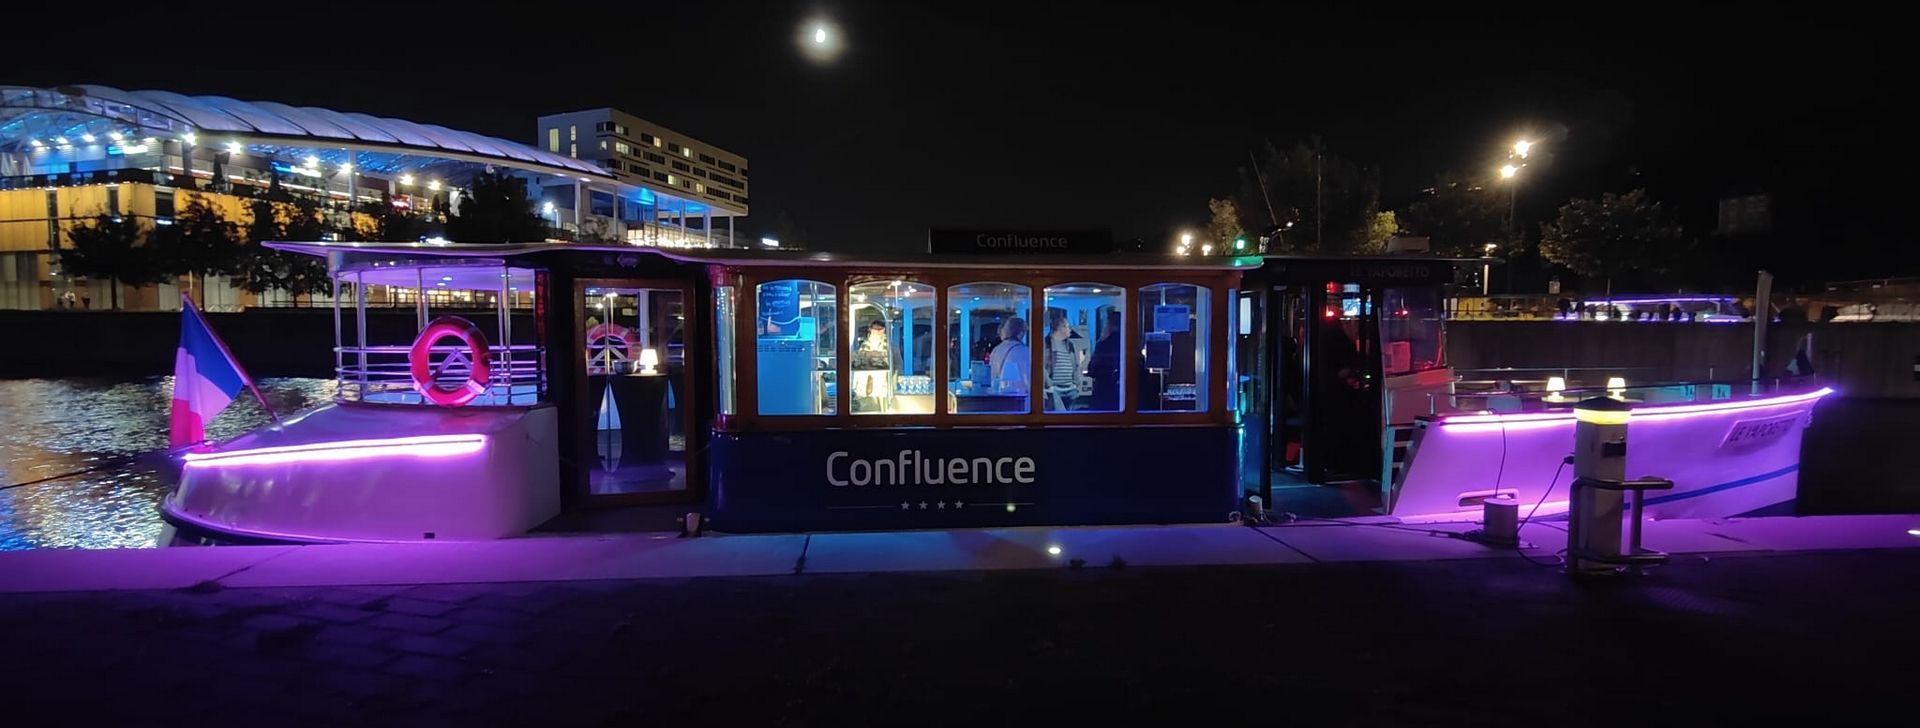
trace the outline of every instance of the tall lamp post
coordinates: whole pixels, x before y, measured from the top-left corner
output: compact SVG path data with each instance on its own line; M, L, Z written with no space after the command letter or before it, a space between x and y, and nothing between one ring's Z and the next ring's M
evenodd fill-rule
M1508 232L1514 243L1509 249L1508 274L1508 293L1512 294L1512 255L1520 249L1520 236L1517 221L1517 192L1520 181L1519 172L1527 166L1527 160L1535 143L1526 139L1519 139L1511 146L1507 163L1498 169L1501 180L1507 183L1509 191L1509 210L1507 220ZM1489 254L1496 248L1490 243L1487 247ZM1483 287L1487 284L1483 275Z

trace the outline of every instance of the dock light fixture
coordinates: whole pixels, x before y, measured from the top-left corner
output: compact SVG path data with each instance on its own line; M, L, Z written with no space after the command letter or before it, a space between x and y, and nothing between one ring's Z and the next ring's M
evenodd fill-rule
M640 375L655 375L659 374L657 369L659 362L659 358L657 350L653 348L645 348L640 351L639 355Z

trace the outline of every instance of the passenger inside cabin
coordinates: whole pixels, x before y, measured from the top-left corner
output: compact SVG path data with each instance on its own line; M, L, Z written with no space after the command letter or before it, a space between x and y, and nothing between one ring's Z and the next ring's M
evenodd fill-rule
M1120 333L1114 324L1119 320L1119 316L1108 316L1099 338L1093 348L1087 367L1087 373L1092 382L1092 390L1090 398L1090 409L1099 412L1115 412L1120 410L1120 370L1121 366Z
M1049 323L1045 364L1046 390L1049 411L1067 411L1073 409L1078 396L1078 377L1083 368L1080 350L1072 340L1073 332L1064 313L1055 311L1049 314Z
M852 365L853 370L891 370L893 366L892 354L886 325L883 321L876 319L871 322L866 330L866 335L861 341L854 354Z
M1026 341L1026 326L1024 320L1018 317L1009 317L1002 325L1000 333L1001 341L992 351L989 357L989 369L994 391L1007 393L1024 393L1030 391L1030 358Z
M855 412L883 412L888 410L888 402L892 397L894 387L892 379L896 361L889 341L887 325L883 320L875 319L865 328L865 336L860 340L853 353L851 363L854 384L852 404Z

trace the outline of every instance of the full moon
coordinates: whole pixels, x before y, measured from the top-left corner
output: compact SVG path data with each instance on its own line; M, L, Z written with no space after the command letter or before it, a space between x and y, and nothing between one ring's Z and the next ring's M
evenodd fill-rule
M805 21L800 25L796 34L796 43L804 56L813 62L824 65L834 62L845 50L844 36L839 27L828 18L816 18Z

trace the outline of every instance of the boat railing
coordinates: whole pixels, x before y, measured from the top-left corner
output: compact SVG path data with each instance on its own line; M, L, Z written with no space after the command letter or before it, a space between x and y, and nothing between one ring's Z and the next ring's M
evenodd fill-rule
M337 401L387 404L432 405L421 393L413 375L411 355L413 347L402 345L372 345L336 348L336 375L339 385L336 397ZM544 349L535 344L490 347L485 361L489 372L487 387L468 404L480 406L525 406L544 401L546 391ZM454 388L469 381L474 371L474 362L468 358L468 348L458 345L432 346L429 351L429 371L433 382L445 388Z
M1624 373L1633 370L1619 368L1586 370L1600 374L1602 378L1584 377L1578 368L1537 369L1529 377L1524 370L1494 370L1512 375L1494 379L1456 379L1452 392L1428 394L1428 415L1467 412L1520 412L1569 407L1582 400L1594 397L1612 397L1634 403L1671 404L1737 400L1811 390L1819 383L1813 376L1792 376L1751 379L1710 378L1694 379L1668 378L1632 381Z

